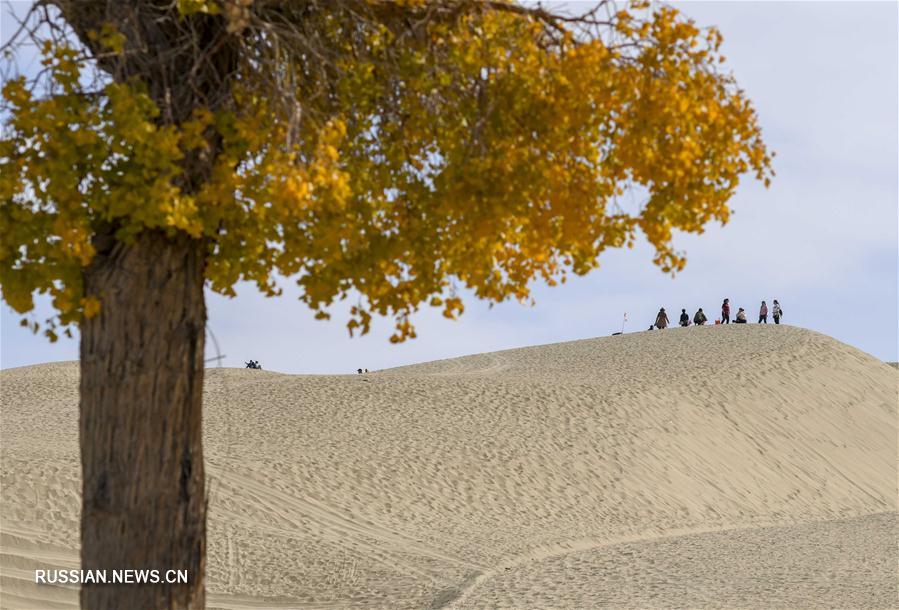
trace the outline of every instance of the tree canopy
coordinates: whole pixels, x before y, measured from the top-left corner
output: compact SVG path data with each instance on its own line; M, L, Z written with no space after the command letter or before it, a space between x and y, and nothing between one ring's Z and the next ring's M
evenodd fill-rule
M58 315L44 324L49 338L99 311L103 303L83 291L82 270L91 263L101 234L127 242L148 228L183 234L206 244L205 276L212 290L231 296L238 281L254 282L268 296L280 293L276 277L291 277L301 286L301 300L324 319L335 300L359 295L347 326L367 333L373 313L397 320L393 342L416 336L409 316L424 305L439 307L448 318L461 313L460 286L487 300L528 299L535 278L551 284L594 269L603 250L632 244L640 231L656 249L655 262L665 271L679 271L686 261L672 246L673 231L700 232L709 221L728 222L728 202L745 172L767 183L773 172L754 109L723 64L719 31L699 28L672 7L604 2L580 15L502 1L353 0L288 2L253 0L149 2L117 12L106 3L61 0L37 5L30 18L48 23L60 15L67 27L25 28L41 45L44 69L37 77L12 76L3 87L3 131L0 140L0 281L6 301L19 313L31 311L34 293L50 293ZM166 54L154 53L155 41L165 38ZM638 192L642 200L628 204L627 192Z

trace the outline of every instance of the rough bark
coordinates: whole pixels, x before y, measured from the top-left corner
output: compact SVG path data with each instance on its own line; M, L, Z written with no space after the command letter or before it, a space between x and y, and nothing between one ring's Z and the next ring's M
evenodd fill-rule
M204 608L205 538L205 506L201 423L205 311L203 298L204 244L183 235L168 238L161 232L147 231L131 244L117 243L111 227L96 227L97 255L84 274L85 295L98 295L102 309L97 317L81 322L81 446L83 475L82 562L83 569L147 569L188 571L188 584L84 585L80 602L84 609ZM231 103L231 85L237 66L240 39L228 34L224 17L198 14L183 18L176 2L149 0L51 0L87 49L92 50L101 69L117 82L141 81L160 110L159 123L176 125L190 118L197 107L215 111ZM209 147L189 151L182 161L183 172L174 182L184 193L192 193L207 180L221 142L217 134L209 133ZM92 34L108 22L125 37L125 53L111 55Z
M203 243L185 236L169 237L158 231L144 232L132 245L115 241L108 229L96 236L98 254L84 273L85 293L101 298L102 312L81 324L80 436L83 479L81 559L83 569L105 569L109 578L113 569L157 569L164 580L167 570L188 570L188 584L86 584L81 589L81 606L93 610L120 609L201 608L205 605L204 581L206 509L201 427L205 310L203 290Z

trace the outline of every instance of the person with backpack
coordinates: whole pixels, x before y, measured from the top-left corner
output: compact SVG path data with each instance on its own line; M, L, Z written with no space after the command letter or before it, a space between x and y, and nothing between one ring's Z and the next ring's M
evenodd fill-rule
M661 308L658 314L655 322L655 326L659 329L664 329L669 325L669 320L666 313L664 308Z
M780 320L783 316L783 311L777 299L773 300L773 306L772 310L773 318L775 324L779 324Z
M679 322L681 327L686 327L690 325L690 319L689 314L687 314L685 309L682 309L682 313L681 313Z
M745 311L743 308L739 308L736 316L735 323L740 324L747 324L747 319Z
M700 307L694 316L693 320L694 324L699 325L703 325L707 322L707 318L702 309Z
M721 324L730 324L730 310L729 299L725 298L722 304L721 313Z
M762 301L761 304L758 323L763 323L767 324L768 308L765 301Z

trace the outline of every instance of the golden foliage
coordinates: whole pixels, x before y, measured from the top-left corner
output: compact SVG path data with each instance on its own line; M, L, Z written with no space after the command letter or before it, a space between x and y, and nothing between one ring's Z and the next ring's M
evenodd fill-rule
M70 47L47 44L44 63L52 72L53 94L36 100L22 79L9 81L2 92L11 111L0 147L0 274L5 300L18 312L30 311L34 292L50 293L63 326L97 313L102 304L81 298L81 272L95 254L91 240L98 222L116 226L116 238L126 241L147 227L184 232L208 244L207 278L213 290L232 296L237 281L252 281L267 295L279 294L275 275L296 277L305 303L324 319L332 302L358 292L348 329L368 332L373 313L397 318L396 342L416 335L409 316L423 304L439 307L451 319L464 310L454 286L464 285L486 300L528 299L531 280L562 281L569 270L580 275L595 267L603 249L630 245L640 229L657 250L656 263L668 273L683 268L684 258L671 247L673 231L701 232L711 220L728 221L728 200L747 171L766 183L773 172L752 105L729 77L718 72L720 33L700 30L668 7L643 20L621 11L611 27L625 45L566 37L563 45L547 47L543 23L511 10L478 11L456 20L433 22L411 39L375 22L357 28L368 54L355 53L340 17L318 23L318 35L330 45L337 73L326 96L311 96L297 118L273 111L248 77L233 85L233 105L227 110L196 109L190 121L166 125L140 81L108 83L97 96L79 94L80 61ZM215 157L201 184L181 189L187 156ZM222 4L239 30L247 27L251 2ZM319 89L321 74L306 70L297 83L297 100ZM216 14L219 3L179 0L181 13ZM629 210L617 198L633 187L649 195L645 205ZM98 35L113 52L122 52L123 40L106 27Z

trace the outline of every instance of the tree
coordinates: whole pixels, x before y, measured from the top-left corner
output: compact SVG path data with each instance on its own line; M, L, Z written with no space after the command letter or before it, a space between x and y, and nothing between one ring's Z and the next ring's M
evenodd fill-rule
M177 0L49 0L37 3L6 51L29 37L41 44L44 70L31 78L11 75L3 89L4 130L0 146L0 276L6 302L23 315L32 310L34 293L49 293L58 315L44 322L22 320L51 338L81 326L82 568L188 568L188 585L82 587L83 608L191 608L204 606L205 509L201 424L205 311L203 286L230 296L237 281L253 281L266 295L278 295L277 277L293 277L302 289L302 301L325 319L333 301L356 295L348 330L368 332L373 313L396 318L395 342L416 336L409 317L426 303L452 318L462 312L459 285L488 301L529 300L529 285L538 277L551 284L593 269L605 248L631 246L639 230L656 247L656 264L674 273L685 261L671 246L672 231L700 232L711 220L728 221L727 202L745 172L767 182L773 173L753 108L732 77L721 70L720 33L698 28L672 8L635 4L619 9L607 1L580 15L498 0ZM644 196L642 204L625 204L625 192Z

